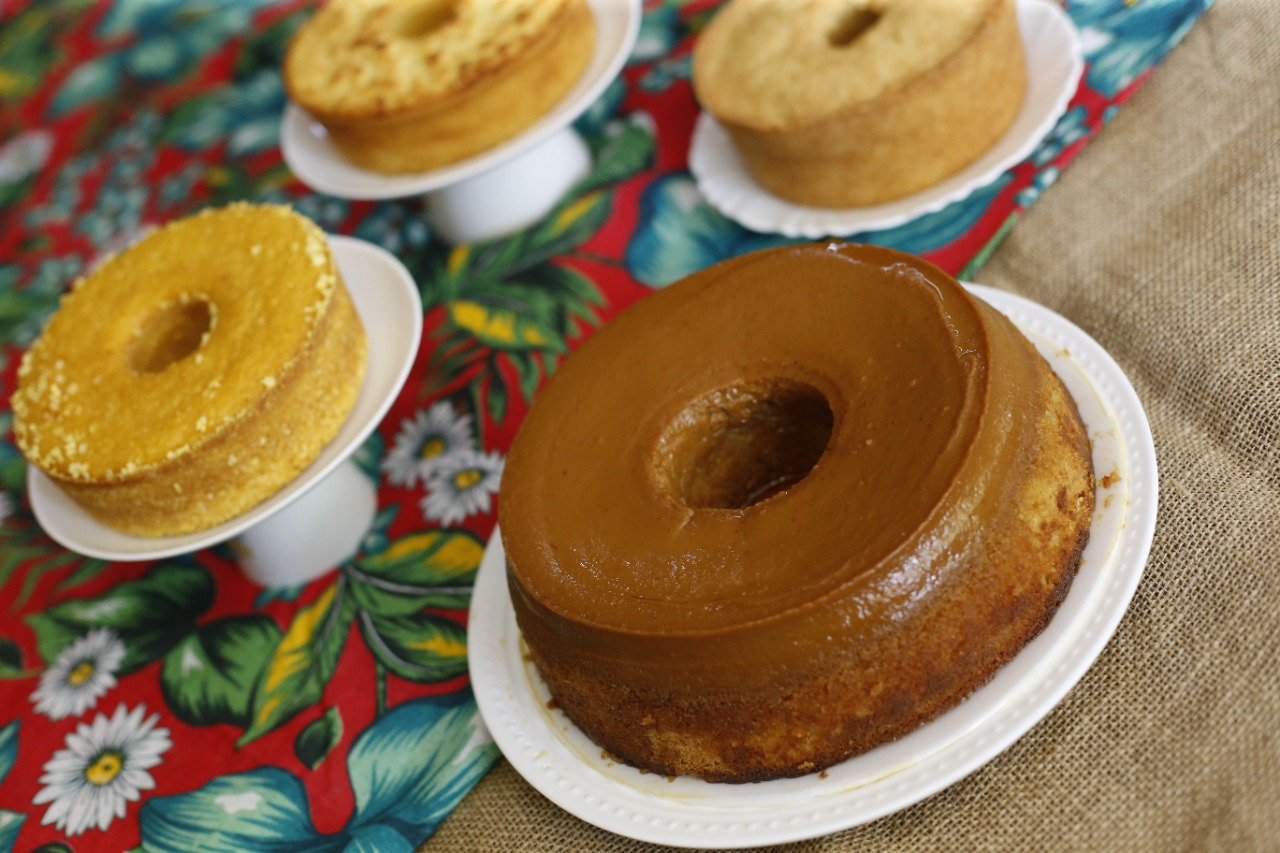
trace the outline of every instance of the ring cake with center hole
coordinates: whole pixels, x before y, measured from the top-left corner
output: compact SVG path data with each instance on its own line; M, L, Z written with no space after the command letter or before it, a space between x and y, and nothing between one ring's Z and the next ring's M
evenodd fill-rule
M585 0L332 0L308 20L290 43L282 70L289 97L326 127L330 141L341 155L358 167L386 174L421 172L451 164L491 148L534 124L572 88L591 60L596 34L594 17Z
M715 16L695 45L692 78L698 101L725 128L749 172L770 193L798 204L830 208L860 207L890 201L933 186L968 165L997 142L1017 117L1025 97L1027 74L1014 0L733 0Z
M500 525L514 610L528 652L560 708L608 753L645 770L736 783L812 773L914 730L982 685L1046 625L1074 579L1095 504L1090 445L1073 401L1040 355L1007 319L934 266L884 248L832 244L770 249L718 264L639 301L586 342L542 389L511 447L504 474Z
M12 402L15 435L22 454L101 523L134 536L169 536L206 529L254 507L296 477L337 433L357 399L366 366L366 336L319 227L285 207L237 203L170 223L104 263L74 286L22 361Z

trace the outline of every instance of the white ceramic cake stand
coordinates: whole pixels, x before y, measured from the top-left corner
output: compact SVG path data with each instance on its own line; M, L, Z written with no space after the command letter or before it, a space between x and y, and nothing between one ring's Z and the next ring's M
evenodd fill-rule
M264 586L292 586L317 577L354 553L370 526L376 509L376 487L349 458L379 424L408 376L420 343L423 311L417 287L405 267L387 250L352 237L330 236L331 249L368 338L366 376L354 406L338 434L296 479L255 508L214 528L186 535L148 539L122 533L99 523L36 468L28 465L28 492L36 518L44 530L61 545L82 555L115 561L155 560L201 549L234 539L233 549L246 575Z
M613 832L652 843L699 848L739 848L788 843L852 827L905 808L945 788L992 760L1047 715L1083 676L1116 630L1135 592L1148 557L1156 520L1158 479L1153 438L1141 403L1122 370L1100 345L1068 320L1025 298L972 284L970 290L1010 317L1039 350L1075 398L1091 442L1098 484L1096 513L1077 577L1051 623L987 684L957 706L909 735L813 775L751 784L719 784L642 772L609 758L551 702L550 693L525 654L510 599L501 539L495 530L478 570L468 629L469 668L477 702L488 729L512 766L547 798L586 821Z
M698 187L711 206L747 228L760 232L815 239L827 236L841 236L896 227L951 204L992 183L1007 170L1027 158L1052 130L1077 91L1084 66L1082 41L1074 23L1059 5L1049 0L1017 0L1018 21L1027 60L1028 82L1022 109L1007 132L979 158L940 183L906 197L876 205L839 209L810 207L786 201L767 192L750 174L723 127L707 113L699 115L691 142L689 165Z
M531 225L551 210L569 188L589 172L591 161L588 148L570 124L597 99L620 72L637 38L642 14L641 0L587 0L596 20L597 32L594 53L578 82L544 117L511 140L458 163L421 173L388 176L358 168L342 158L331 144L323 127L296 104L287 104L281 132L281 153L294 174L314 190L343 198L369 200L426 195L427 217L436 233L448 243L469 243L492 239Z

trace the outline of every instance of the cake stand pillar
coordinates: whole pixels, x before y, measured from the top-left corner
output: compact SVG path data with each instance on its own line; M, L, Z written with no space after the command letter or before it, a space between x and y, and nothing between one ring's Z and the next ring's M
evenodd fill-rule
M373 521L376 511L376 489L355 463L347 459L295 501L242 533L233 543L240 566L248 577L263 586L278 587L299 585L322 575L355 553Z
M590 172L592 155L582 137L571 127L566 127L527 151L489 170L427 194L425 206L428 222L443 241L453 244L475 243L494 239L518 231L539 221L554 207L571 187Z

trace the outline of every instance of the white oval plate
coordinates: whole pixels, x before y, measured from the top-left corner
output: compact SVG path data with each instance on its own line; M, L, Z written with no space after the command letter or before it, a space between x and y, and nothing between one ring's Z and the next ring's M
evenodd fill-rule
M637 38L642 14L641 0L587 0L596 19L597 33L594 53L578 82L549 113L516 137L465 160L427 172L390 176L358 168L343 158L329 142L324 127L294 103L286 104L281 131L281 148L284 159L295 175L315 191L349 199L366 200L397 198L430 192L482 173L532 148L569 124L594 102L620 72Z
M979 285L971 290L1009 316L1035 344L1074 396L1089 432L1098 481L1098 508L1079 572L1060 609L1046 629L988 683L955 708L907 736L814 775L745 785L707 783L690 777L665 778L612 761L559 710L549 708L550 695L524 654L509 597L501 540L495 529L478 573L469 622L469 661L473 686L483 718L504 755L525 779L553 802L586 821L621 835L659 844L706 848L731 848L785 843L823 835L864 823L910 806L963 778L1005 750L1049 712L1081 678L1114 633L1136 589L1147 560L1155 524L1157 504L1156 458L1151 433L1140 401L1120 368L1094 340L1064 318L1022 297Z
M416 356L421 335L423 310L416 284L398 258L380 247L352 237L329 235L330 246L350 296L367 333L368 349L366 376L351 413L337 435L293 482L253 509L209 530L174 537L148 538L132 536L102 525L37 469L28 465L28 494L37 520L48 535L68 549L90 557L121 561L158 559L194 551L228 540L295 501L354 452L380 422L405 381Z
M841 236L896 227L967 197L1028 157L1053 128L1077 90L1084 65L1081 39L1073 22L1059 6L1047 0L1018 0L1017 11L1028 64L1028 87L1022 111L1002 138L989 150L964 169L928 189L894 201L858 208L828 209L798 205L771 195L751 177L723 127L704 111L696 121L688 164L700 190L711 206L751 230L793 237L818 238L828 236Z

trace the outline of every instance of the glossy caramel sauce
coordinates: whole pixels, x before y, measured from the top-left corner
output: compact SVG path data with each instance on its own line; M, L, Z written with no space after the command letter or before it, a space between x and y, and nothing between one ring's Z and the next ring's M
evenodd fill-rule
M953 580L988 528L1016 512L1008 467L1025 464L1032 432L1017 400L1040 392L1021 339L1009 323L936 268L888 249L840 244L815 244L758 252L710 268L640 301L585 343L541 392L507 457L500 519L517 617L529 643L547 658L563 654L637 685L678 693L730 687L749 670L807 677L812 666L830 666L866 638L907 619Z

